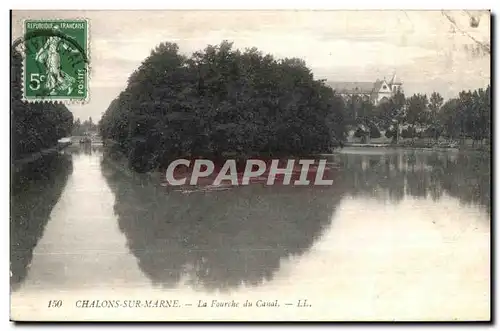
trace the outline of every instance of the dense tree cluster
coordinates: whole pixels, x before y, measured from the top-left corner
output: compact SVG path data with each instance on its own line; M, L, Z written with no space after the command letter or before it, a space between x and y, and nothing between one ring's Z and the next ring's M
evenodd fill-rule
M11 77L11 154L13 159L17 159L23 155L39 151L43 149L55 146L60 138L70 135L73 120L73 115L63 104L50 102L38 103L28 103L22 100L22 58L20 53L14 51L12 55Z
M453 139L459 139L470 138L479 141L485 139L491 139L491 89L489 85L486 89L480 89L472 91L463 91L459 94L458 98L450 99L442 106L439 118L439 124L441 124L446 135Z
M385 137L396 140L400 138L427 138L436 140L440 137L461 141L465 139L471 139L482 142L489 139L491 134L491 90L489 84L486 89L480 89L472 91L461 91L457 98L450 99L443 104L444 100L440 94L435 92L428 96L424 94L415 94L407 98L402 92L398 92L387 102L380 103L377 107L359 97L352 97L347 100L347 110L356 109L357 116L346 117L347 123L355 127L355 137L373 136L372 129L375 126L382 130L386 130Z
M261 155L277 156L298 155L329 151L343 140L345 135L343 121L344 101L321 81L315 80L303 61L298 59L276 59L269 55L265 55L254 48L243 51L233 49L231 43L224 41L218 46L208 46L202 51L195 52L189 57L181 55L176 44L163 43L156 47L137 70L129 77L128 86L110 105L100 122L100 132L105 140L114 140L129 157L130 165L137 170L142 171L166 164L170 158L185 156L220 157L228 155L244 158Z

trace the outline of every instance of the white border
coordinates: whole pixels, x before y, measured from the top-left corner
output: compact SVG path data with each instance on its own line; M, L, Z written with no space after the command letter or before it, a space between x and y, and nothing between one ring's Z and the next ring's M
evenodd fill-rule
M159 2L151 0L144 0L138 1L126 0L105 3L97 0L87 0L84 4L87 8L98 9L175 9L275 9L396 9L402 9L402 5L408 9L492 9L494 14L498 15L500 2L491 0L459 0L438 2L431 0L409 1L380 0L375 2L368 0L352 0L344 2L327 3L320 0L299 1L295 0L280 1L260 0L255 0L245 3L239 3L234 1L214 0L208 2L201 0L185 0L181 2ZM8 0L2 2L4 22L9 20L8 8L25 9L56 9L82 9L82 2L74 2L46 0L42 2L31 0ZM0 121L4 126L1 131L3 135L0 139L3 155L9 155L10 127L9 116L7 111L10 106L10 86L7 79L3 79L2 100L5 106L0 114ZM9 246L4 243L2 255L4 270L0 273L4 290L2 308L4 314L2 319L3 323L9 330L15 327L9 320L9 276L8 272L9 254ZM9 180L9 165L5 161L2 165L2 204L1 209L5 215L1 224L5 227L3 233L5 237L3 242L7 243L9 239L8 215L9 205L9 193L7 184ZM4 78L10 76L9 67L5 64L11 60L7 52L0 52L4 65L0 67ZM9 43L9 28L7 24L3 24L1 28L7 30L0 34L0 41L5 45ZM441 326L431 325L413 325L412 328L423 328L437 331ZM371 325L361 325L351 326L335 325L334 328L361 329ZM111 325L90 325L94 330L106 330ZM196 328L198 326L186 326L166 325L166 327L175 329ZM500 115L495 115L496 119L493 125L500 130ZM78 325L58 326L59 329L65 330ZM271 326L258 325L259 329L270 330ZM497 36L498 17L496 17L494 36ZM494 98L498 98L497 87L494 83ZM472 328L485 329L480 325L467 325ZM142 325L131 325L130 329L140 329ZM497 224L495 234L495 238L499 240ZM498 319L498 302L494 313ZM494 142L498 147L498 133ZM43 325L42 328L50 328L52 325ZM496 165L494 170L498 174L498 169ZM303 329L311 326L301 325ZM395 328L404 328L396 324Z
M106 3L98 0L88 0L85 2L86 8L82 8L82 3L59 0L48 0L41 3L33 0L10 0L16 10L29 9L83 10L88 9L113 10L160 9L164 10L173 9L206 9L217 10L240 9L244 10L251 9L289 9L296 10L300 9L323 10L350 10L375 10L398 9L412 10L451 9L488 9L494 7L496 0L477 0L473 1L467 0L445 1L438 2L432 0L410 1L381 0L377 1L361 0L340 1L336 2L317 0L254 0L245 2L241 1L217 0L208 1L198 0L188 0L180 1L160 2L153 0L143 0L139 1L127 0L123 0L119 2L110 2Z

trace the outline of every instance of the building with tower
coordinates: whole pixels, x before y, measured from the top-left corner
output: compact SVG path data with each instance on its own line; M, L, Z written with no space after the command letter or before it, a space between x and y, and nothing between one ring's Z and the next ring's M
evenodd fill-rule
M371 102L376 105L389 100L397 91L403 92L402 83L394 72L394 74L388 82L385 78L382 80L378 79L374 82L339 82L327 81L326 83L339 94L345 97L349 97L355 95L361 96L362 98Z

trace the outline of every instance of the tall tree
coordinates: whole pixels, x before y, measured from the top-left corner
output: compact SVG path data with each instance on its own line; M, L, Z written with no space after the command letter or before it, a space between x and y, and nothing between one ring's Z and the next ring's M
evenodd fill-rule
M399 140L400 127L406 122L406 101L405 94L399 89L389 100L385 102L380 102L375 109L375 120L380 124L378 125L386 130L386 137L394 139L393 140L396 144Z
M426 124L429 118L427 108L428 110L428 100L426 94L415 94L407 99L407 121L415 130L417 126L422 126Z
M459 114L459 102L458 98L450 99L444 103L441 109L440 116L440 121L443 125L445 134L448 139L455 139L459 138L461 134L461 130L460 119L461 114Z
M439 114L444 101L443 97L437 92L433 92L430 97L428 106L429 112L427 119L427 127L426 132L428 137L437 140L443 131L443 125L440 121L440 117Z
M438 113L443 104L444 99L443 98L438 92L433 92L430 97L428 106L431 112Z

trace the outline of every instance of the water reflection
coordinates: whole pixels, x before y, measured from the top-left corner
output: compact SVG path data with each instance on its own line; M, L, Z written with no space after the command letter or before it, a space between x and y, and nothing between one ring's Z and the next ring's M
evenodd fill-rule
M65 149L65 153L73 155L89 155L87 156L95 155L99 156L102 152L102 146L98 145L86 144L75 144Z
M25 167L22 171L13 174L11 180L10 227L10 258L11 280L11 290L17 290L26 277L33 255L33 250L42 236L52 210L57 203L73 169L71 157L67 155L55 155L46 157Z
M206 290L229 290L242 285L257 285L272 278L283 259L304 253L321 234L323 229L330 224L332 216L342 196L334 192L336 188L321 188L263 187L256 185L224 191L206 193L200 192L187 195L179 192L168 192L156 182L128 176L107 156L102 163L103 174L115 195L115 210L120 228L126 234L130 251L138 258L140 269L158 286L171 288L185 282L194 288Z
M406 196L421 198L429 198L435 201L446 195L459 199L461 203L469 205L478 205L490 212L491 187L490 162L490 156L476 152L451 153L396 150L382 153L367 153L359 154L346 152L336 156L335 160L341 163L344 170L342 178L345 192L354 196L366 196L394 203L400 201Z
M232 290L242 285L254 286L283 277L293 279L282 267L285 261L297 265L289 258L299 255L314 262L314 257L303 254L323 244L329 250L344 238L353 238L359 233L370 232L348 249L361 251L368 241L382 238L378 230L384 226L401 237L411 233L414 225L423 236L434 232L434 220L452 221L449 232L462 231L455 216L444 215L444 209L457 199L463 204L478 205L490 212L490 178L489 157L476 153L445 153L393 150L352 151L347 149L329 158L340 167L333 187L263 187L255 185L225 191L192 193L168 192L155 180L143 175L132 175L107 155L103 157L100 147L83 145L68 148L65 155L59 155L14 176L12 182L11 223L11 252L12 288L17 289L22 281L31 286L93 288L99 285L136 286L153 282L157 287L172 288L187 284L199 290ZM320 261L336 261L324 272L335 278L341 270L344 253L324 254ZM408 217L414 207L427 211L415 217L411 226ZM354 224L358 224L355 231L344 233ZM360 263L360 269L366 267L367 259ZM309 275L312 282L318 275ZM385 209L381 200L391 207ZM318 288L325 286L319 279ZM377 222L365 222L373 217ZM378 265L383 260L372 259ZM435 206L434 215L428 210ZM478 213L475 218L486 219ZM458 216L463 211L455 208ZM373 246L380 247L380 240Z

